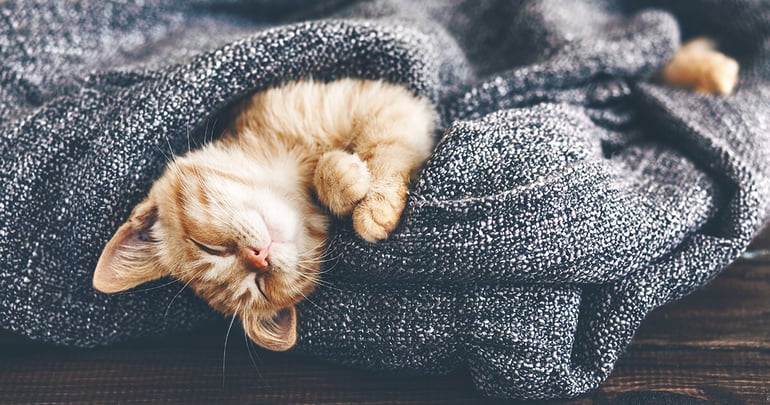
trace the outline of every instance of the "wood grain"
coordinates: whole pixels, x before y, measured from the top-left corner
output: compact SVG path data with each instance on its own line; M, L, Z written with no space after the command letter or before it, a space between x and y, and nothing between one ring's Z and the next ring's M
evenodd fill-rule
M190 335L169 337L91 350L66 349L31 343L7 332L0 332L0 403L254 403L277 404L491 404L512 402L482 398L474 389L467 374L462 372L440 377L410 376L372 373L333 365L302 356L271 353L248 346L242 336L230 336L223 368L224 340L227 325L223 322ZM770 403L770 257L763 256L737 262L704 288L681 300L653 311L644 321L627 353L621 358L609 379L596 391L576 399L558 402L566 404L607 403ZM755 239L752 249L770 249L770 230Z

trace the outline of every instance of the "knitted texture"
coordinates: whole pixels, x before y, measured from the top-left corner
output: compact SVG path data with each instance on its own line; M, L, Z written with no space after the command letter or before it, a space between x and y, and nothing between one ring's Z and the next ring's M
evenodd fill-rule
M248 94L291 80L309 77L326 80L349 76L398 82L434 101L441 116L441 140L410 195L401 223L390 239L373 245L357 238L346 220L333 224L323 284L299 308L299 351L360 368L426 373L468 368L478 389L487 395L517 398L573 397L602 384L648 311L701 287L739 255L770 214L770 4L747 0L670 2L610 1L406 1L236 1L128 0L121 2L0 0L0 258L0 327L43 342L86 347L192 329L218 317L181 284L162 280L111 297L91 290L92 273L102 247L161 172L169 157L205 143L221 129L225 109ZM742 65L736 94L728 97L706 96L658 85L651 78L679 45L680 37L711 36Z

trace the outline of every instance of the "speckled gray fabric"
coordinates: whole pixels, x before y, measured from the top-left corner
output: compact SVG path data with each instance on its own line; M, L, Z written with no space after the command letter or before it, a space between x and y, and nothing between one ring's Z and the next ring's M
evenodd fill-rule
M75 346L91 346L191 329L217 317L188 291L165 279L129 293L107 296L92 291L90 279L101 248L161 170L172 150L178 154L211 138L221 126L220 112L243 96L282 82L310 76L324 80L347 76L384 79L403 84L434 101L442 117L442 138L410 196L401 225L389 240L373 245L358 240L345 220L335 224L330 241L325 285L300 306L298 351L367 369L439 374L467 366L478 389L487 395L518 398L572 397L600 385L647 312L704 284L741 253L770 213L770 5L748 0L680 2L664 10L668 2L610 1L324 1L228 1L134 0L115 2L0 1L0 258L0 327L42 341ZM709 35L741 63L741 79L735 95L723 99L659 86L649 79L677 47L682 36Z

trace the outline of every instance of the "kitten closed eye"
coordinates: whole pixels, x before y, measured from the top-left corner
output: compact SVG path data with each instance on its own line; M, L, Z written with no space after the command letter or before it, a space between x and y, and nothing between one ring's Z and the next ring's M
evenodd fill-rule
M233 253L229 249L219 246L210 246L197 241L195 239L189 238L189 240L201 250L208 254L218 256L223 256L230 255Z

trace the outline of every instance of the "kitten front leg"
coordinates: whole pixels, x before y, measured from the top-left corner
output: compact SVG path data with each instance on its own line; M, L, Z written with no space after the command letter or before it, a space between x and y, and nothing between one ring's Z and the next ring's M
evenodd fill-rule
M410 174L421 165L425 157L417 157L414 150L410 150L404 145L385 144L374 148L362 156L367 163L372 177L369 191L354 209L352 218L354 230L365 240L371 242L386 239L391 232L395 229L405 206L410 178Z
M351 147L367 165L371 176L369 190L364 198L354 208L352 218L354 228L361 238L370 242L386 239L397 225L405 206L410 182L413 175L419 170L430 155L434 143L433 134L436 115L430 103L424 99L416 98L401 90L390 98L385 98L388 102L359 116L354 123L353 131L356 136Z
M386 182L378 182L355 208L352 215L353 226L357 233L365 240L369 242L374 242L385 239L396 227L405 206L408 186L406 182L393 179Z
M367 153L365 162L355 153L350 153L340 150L333 150L322 155L317 164L313 180L318 199L336 215L341 216L352 214L353 226L357 233L365 240L372 242L384 239L395 229L404 208L409 183L410 173L420 161L411 156L415 153L398 146L384 145L372 149Z
M356 155L340 150L333 150L322 155L317 164L313 180L314 186L319 200L335 214L341 216L351 214L356 204L366 196L370 188L370 174L366 164Z

